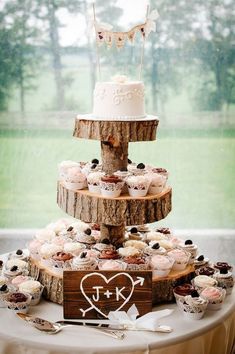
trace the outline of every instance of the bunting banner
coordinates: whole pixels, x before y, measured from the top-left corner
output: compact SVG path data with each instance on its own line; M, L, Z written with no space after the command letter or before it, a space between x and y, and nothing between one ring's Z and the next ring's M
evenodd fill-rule
M95 21L96 39L98 45L100 46L106 44L108 48L111 48L113 44L119 49L123 48L127 40L131 43L133 43L138 32L141 34L144 41L152 31L156 31L156 25L155 21L158 19L159 15L157 10L153 10L148 16L145 23L137 25L132 28L127 32L118 32L112 31L112 25L99 23Z

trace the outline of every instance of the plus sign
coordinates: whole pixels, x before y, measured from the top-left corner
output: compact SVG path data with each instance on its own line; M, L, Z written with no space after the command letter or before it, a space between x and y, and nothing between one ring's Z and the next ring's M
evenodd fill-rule
M103 294L109 299L110 297L113 293L108 290Z

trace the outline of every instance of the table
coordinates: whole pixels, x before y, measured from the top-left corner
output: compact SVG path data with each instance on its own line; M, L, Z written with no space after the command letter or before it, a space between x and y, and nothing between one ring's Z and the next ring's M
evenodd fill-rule
M170 325L174 330L170 334L139 331L126 331L126 336L124 340L120 341L103 335L91 328L77 327L68 327L56 335L50 335L40 332L33 328L13 314L8 309L0 308L0 354L93 354L117 354L119 353L126 354L234 354L235 353L235 289L232 294L227 296L223 308L218 311L207 311L203 319L196 321L191 321L185 320L175 304L169 304L158 306L154 310L160 310L165 308L174 309L173 314L160 320L160 324ZM47 302L43 300L39 305L30 309L30 314L39 316L54 321L62 319L62 306Z

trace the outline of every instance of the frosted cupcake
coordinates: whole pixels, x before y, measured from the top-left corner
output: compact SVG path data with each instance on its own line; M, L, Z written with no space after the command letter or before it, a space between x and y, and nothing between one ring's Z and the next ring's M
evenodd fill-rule
M15 252L11 252L9 255L9 259L16 258L14 259L19 259L25 261L29 260L28 259L28 254L24 251L20 249L16 250Z
M151 246L147 246L144 250L144 253L151 256L156 255L165 255L166 253L166 249L160 246L161 245L157 242L153 243Z
M102 176L104 176L104 173L102 172L92 172L87 176L87 180L88 188L91 193L100 194L100 181Z
M200 255L196 257L194 261L195 270L196 269L197 269L201 267L204 267L209 265L209 258L205 257L203 256L205 255Z
M141 252L142 253L143 253L147 245L145 242L138 240L129 240L124 243L124 247L130 247L130 246L135 248Z
M82 271L91 270L95 270L97 263L95 259L91 257L88 256L87 252L83 252L78 256L73 258L72 265L72 270L84 270Z
M46 243L42 245L39 252L42 258L42 259L47 260L51 258L52 256L58 252L59 252L63 251L63 247L61 246L49 243Z
M166 277L170 272L174 263L174 259L166 255L153 255L151 258L150 264L153 271L153 276L164 277Z
M130 240L141 240L141 233L139 232L138 231L137 227L132 227L128 233L127 234L127 238Z
M97 243L92 246L92 248L98 251L99 252L101 252L105 250L113 250L114 248L114 247L111 243L109 239L106 238Z
M125 270L127 266L127 264L119 260L103 260L98 262L98 266L99 270L109 270L116 271Z
M128 189L129 195L132 197L143 197L147 195L150 183L150 181L149 177L140 175L141 176L131 176L126 178L126 182Z
M17 277L16 275L16 277L12 279L11 284L17 289L19 289L19 285L24 282L29 280L33 280L33 278L29 276L18 275Z
M28 312L31 300L31 296L29 294L20 292L12 292L14 293L9 293L6 297L4 301L6 305L7 308L13 311L15 312L13 313L18 313L18 312L26 314Z
M189 320L198 320L202 318L208 305L208 300L201 297L199 295L195 289L190 295L185 296L183 300L181 299L178 300L177 303L185 318Z
M71 263L73 258L73 254L61 251L60 251L58 252L52 256L51 261L51 265L54 271L55 270L59 270L57 271L63 270L61 271L71 269Z
M125 262L127 265L127 270L136 270L134 271L148 270L149 268L149 259L150 258L141 256L141 254L139 250L134 247L128 246L130 247L120 248L119 247L118 251L122 258L123 262Z
M43 287L41 283L35 280L27 280L19 285L19 291L23 293L29 294L31 297L30 305L32 306L37 305L40 301L43 289Z
M157 242L161 240L167 240L166 236L163 234L159 232L153 231L151 231L147 233L146 234L145 238L146 242L150 242L152 241Z
M207 300L208 300L208 309L213 310L219 310L222 306L226 294L226 290L218 287L205 287L200 294L201 297Z
M119 253L114 249L106 249L102 250L99 254L98 258L100 259L98 260L102 260L106 259L111 260L119 259L120 257Z
M65 253L69 253L73 255L73 256L77 256L82 252L85 250L86 246L84 244L77 242L66 242L64 245L64 251Z
M225 268L230 271L234 270L233 269L232 265L230 265L226 262L217 262L213 264L213 266L215 269L220 271L220 269Z
M217 282L214 278L204 275L199 275L192 279L192 283L196 290L198 290L200 293L204 288L217 286Z
M165 177L166 178L166 182L167 180L169 175L167 170L164 168L152 168L151 172L154 173L159 174Z
M69 160L65 161L62 161L62 162L58 164L59 180L64 180L68 170L69 169L74 167L77 168L79 168L80 170L79 163Z
M83 244L87 247L89 248L96 243L96 241L94 237L92 236L92 232L90 228L88 228L83 232L78 232L77 236L76 237L76 241L77 241Z
M80 190L84 188L85 188L86 182L86 177L82 172L81 174L80 168L76 167L73 167L68 169L64 179L63 182L66 188L73 190Z
M31 257L35 259L39 259L40 258L39 251L43 243L43 242L36 239L34 239L28 243L27 246L28 249Z
M4 275L6 277L11 281L12 279L18 275L27 275L28 273L28 263L22 260L16 259L15 260L14 258L7 261L5 266Z
M114 175L107 175L102 177L101 178L100 184L101 192L102 196L107 197L115 198L120 196L122 189L124 185L124 181L119 177Z
M82 172L87 178L88 176L91 172L96 172L101 171L102 167L100 163L99 165L99 160L95 158L90 162L84 163L82 167Z
M148 193L151 194L156 194L156 195L161 193L165 187L167 179L166 177L158 173L151 173L150 175L151 179L151 183L150 184Z
M189 261L189 264L193 264L197 254L197 251L198 247L194 244L192 240L189 239L187 240L183 243L179 244L179 247L188 252L191 254Z
M207 266L202 266L204 267L199 267L201 268L196 269L195 273L197 274L195 275L204 275L212 277L215 272L215 269L211 267Z
M233 273L227 270L229 269L225 268L221 268L219 272L214 273L213 277L215 278L218 283L218 286L225 289L226 291L226 295L228 295L232 292L234 284L234 278L232 274Z
M188 252L184 251L180 249L174 249L168 252L168 256L172 257L175 261L173 266L173 270L184 270L186 267L188 263L191 256L192 255Z
M185 297L192 294L193 291L195 291L195 289L192 284L186 283L185 284L179 285L175 287L174 286L173 292L177 303L178 300L184 300Z

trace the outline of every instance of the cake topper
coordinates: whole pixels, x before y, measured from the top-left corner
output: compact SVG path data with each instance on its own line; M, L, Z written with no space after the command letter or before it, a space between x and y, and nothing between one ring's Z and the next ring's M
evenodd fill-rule
M95 33L96 37L97 57L97 62L98 66L99 76L101 76L100 58L99 51L99 47L105 44L110 49L114 44L118 50L124 47L125 43L129 40L133 44L135 39L137 31L141 33L143 42L142 43L141 53L140 60L140 65L139 78L141 78L142 74L143 61L144 53L145 41L148 36L152 31L156 31L156 25L155 21L158 19L159 15L157 10L152 10L149 15L149 5L147 5L146 14L146 19L144 23L137 25L133 27L128 31L112 31L113 26L108 24L99 23L96 19L95 6L93 2L93 10Z

